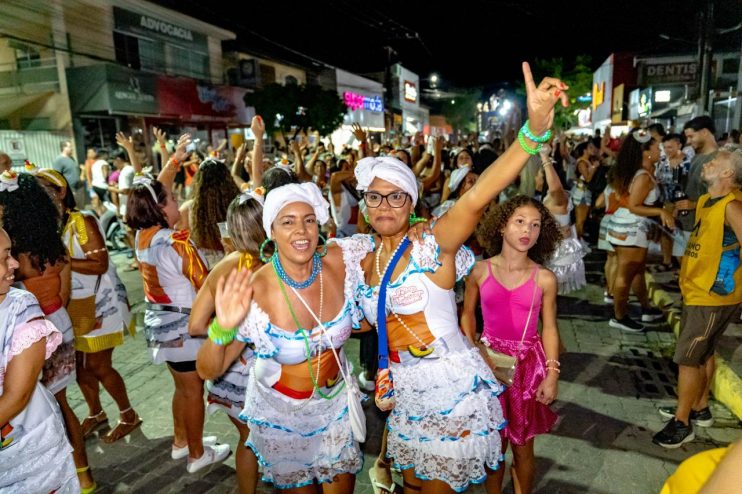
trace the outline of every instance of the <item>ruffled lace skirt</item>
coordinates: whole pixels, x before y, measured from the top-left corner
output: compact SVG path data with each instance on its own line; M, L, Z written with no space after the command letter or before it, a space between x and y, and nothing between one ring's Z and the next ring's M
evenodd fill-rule
M445 482L457 492L462 492L474 483L482 483L486 478L486 468L497 469L502 455L500 431L505 425L498 396L504 389L497 381L477 349L469 346L458 351L452 351L437 358L415 359L407 363L391 365L396 397L396 405L388 420L388 455L399 469L413 468L416 476L424 480L435 479Z
M206 385L208 390L207 403L207 410L209 414L213 414L218 410L223 410L231 417L240 420L239 416L245 405L245 399L250 369L251 369L254 362L254 356L251 351L246 354L244 352L227 370L223 375L212 381L207 381Z
M279 489L295 488L311 484L315 481L322 483L331 482L336 475L347 473L356 474L362 469L363 458L358 444L353 438L349 416L346 390L341 391L334 399L326 400L317 394L306 400L291 398L265 386L250 375L245 400L245 408L239 418L248 424L250 431L246 445L254 451L262 468L264 482L269 482ZM336 387L322 392L334 394Z
M63 342L59 345L50 358L45 361L42 371L42 375L41 382L53 395L64 389L75 380L76 372L75 352L74 343L74 335L71 321L66 309L61 308L51 314L44 316L63 334Z
M583 258L586 254L585 248L578 238L574 236L563 239L559 244L551 259L546 263L546 267L554 273L558 281L558 295L564 295L581 288L587 285Z

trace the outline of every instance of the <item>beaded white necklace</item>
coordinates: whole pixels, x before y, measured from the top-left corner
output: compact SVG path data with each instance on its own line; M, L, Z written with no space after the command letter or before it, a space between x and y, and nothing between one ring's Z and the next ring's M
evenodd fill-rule
M423 356L432 353L433 349L429 349L425 343L402 319L394 310L391 306L390 309L391 312L403 328L419 342L421 346L417 348L410 345L407 349L415 356ZM375 256L375 266L380 285L386 273L392 260L403 243L404 242L400 241L390 256L384 269L383 274L380 269L380 256L382 248L382 245L380 244ZM380 300L379 303L383 303Z

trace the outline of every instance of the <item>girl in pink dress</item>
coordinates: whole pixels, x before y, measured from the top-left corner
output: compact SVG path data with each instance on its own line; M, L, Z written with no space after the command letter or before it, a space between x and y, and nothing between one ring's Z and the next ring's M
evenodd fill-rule
M477 262L467 280L462 318L462 328L472 343L478 344L487 362L495 369L482 346L517 358L513 382L499 397L507 425L501 433L504 453L509 442L513 452L513 464L511 472L517 493L530 493L533 489L535 473L534 440L536 435L548 432L557 420L557 415L548 408L557 396L559 369L559 336L556 321L556 301L558 282L555 275L540 264L551 257L561 238L559 224L541 203L526 196L518 196L489 211L481 222L477 233L480 242L487 252L494 257ZM500 493L504 469L500 467L486 482L487 494ZM477 343L476 307L480 297L484 326L481 338ZM538 332L539 314L542 322L542 333Z

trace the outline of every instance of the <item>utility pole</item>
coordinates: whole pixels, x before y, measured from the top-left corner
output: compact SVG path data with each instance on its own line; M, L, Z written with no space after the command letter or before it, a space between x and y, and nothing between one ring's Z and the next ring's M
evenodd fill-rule
M736 102L733 120L732 123L732 128L742 128L742 63L739 64L737 79L737 85ZM742 59L742 44L740 47L739 57ZM739 37L742 39L742 32Z
M711 68L713 57L713 45L712 47L714 28L714 4L713 0L706 0L703 11L700 16L699 29L699 67L700 71L699 100L699 110L701 114L708 112L709 101L708 97L710 88Z

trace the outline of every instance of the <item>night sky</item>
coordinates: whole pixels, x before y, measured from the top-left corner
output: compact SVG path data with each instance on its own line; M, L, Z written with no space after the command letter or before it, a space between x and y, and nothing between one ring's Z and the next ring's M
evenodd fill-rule
M313 62L290 50L359 74L383 71L387 60L386 45L395 51L392 62L398 62L418 73L423 80L436 71L444 83L461 87L496 84L500 81L520 79L520 61L561 56L569 59L578 54L591 54L593 70L613 51L628 51L639 54L696 52L696 12L703 0L585 1L564 2L457 0L438 5L428 1L375 1L343 0L290 2L267 0L243 2L180 0L159 0L155 2L233 31L238 35L238 45L291 61ZM728 28L742 21L742 0L715 0L716 28ZM742 29L734 33L720 36L715 43L738 50ZM687 41L663 40L659 34ZM238 9L246 14L236 15Z

